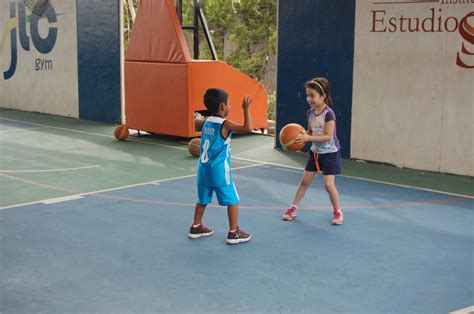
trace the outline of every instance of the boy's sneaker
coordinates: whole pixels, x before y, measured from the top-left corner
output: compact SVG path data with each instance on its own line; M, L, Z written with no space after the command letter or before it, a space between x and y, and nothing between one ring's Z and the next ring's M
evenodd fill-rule
M333 211L333 216L332 225L342 225L344 220L343 214L342 210L338 210L340 211Z
M238 227L237 228L234 232L230 232L229 230L226 242L229 244L236 244L246 242L250 240L251 239L251 235L245 232Z
M284 213L282 217L283 220L287 221L291 221L295 219L297 215L296 212L296 208L294 207L289 207Z
M213 234L213 230L208 228L202 224L198 225L200 226L194 227L191 224L190 230L188 234L189 238L193 238L193 239L207 236L211 236Z

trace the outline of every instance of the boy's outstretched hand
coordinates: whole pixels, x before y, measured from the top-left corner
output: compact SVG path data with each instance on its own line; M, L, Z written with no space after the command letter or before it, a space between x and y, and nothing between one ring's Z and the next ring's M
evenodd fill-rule
M251 104L253 100L250 95L246 95L243 99L242 104L242 108L243 110L247 110L249 109Z

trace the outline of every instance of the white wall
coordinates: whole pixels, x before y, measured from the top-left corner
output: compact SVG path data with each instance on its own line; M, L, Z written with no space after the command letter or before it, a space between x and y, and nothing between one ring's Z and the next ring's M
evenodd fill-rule
M9 79L4 79L3 73L9 69L11 61L11 55L10 32L6 31L8 35L5 41L0 43L0 107L39 112L74 117L79 117L78 98L77 35L76 8L76 0L50 0L57 15L57 23L50 23L44 18L39 21L39 34L43 39L48 36L50 27L57 27L57 39L53 49L49 53L43 54L38 51L32 41L31 35L30 22L26 22L26 32L29 38L30 50L26 51L20 44L18 18L13 22L16 29L17 57L17 66L14 75ZM10 0L1 0L0 5L0 41L2 40L1 34L5 31L5 25L11 20L10 13ZM35 70L37 60L41 60L44 64L41 70L41 65ZM31 11L26 9L26 14L30 15ZM16 2L24 3L22 1L12 0Z
M447 0L431 3L404 3L382 4L385 0L376 1L356 0L356 9L354 74L351 143L351 157L360 159L390 163L399 166L424 170L437 171L465 175L474 175L473 134L474 78L474 68L464 68L456 64L456 57L463 43L469 51L474 52L474 43L464 39L456 27L460 20L474 10L474 4L444 4ZM462 60L469 66L474 66L474 56L461 54ZM408 31L408 17L412 18L412 31ZM470 26L474 28L474 16L467 19ZM415 31L415 18L419 19L419 31ZM389 18L397 18L397 29L390 24L395 24L395 20ZM430 25L433 13L434 29ZM403 29L399 24L403 16ZM447 18L447 31L443 26ZM441 20L442 27L438 30L438 24ZM421 28L423 21L426 31ZM392 2L407 2L394 0Z

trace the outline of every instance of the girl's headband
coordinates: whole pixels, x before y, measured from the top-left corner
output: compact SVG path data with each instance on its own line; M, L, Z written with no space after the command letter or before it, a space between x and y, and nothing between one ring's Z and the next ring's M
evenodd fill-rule
M321 91L324 93L322 94L326 94L321 84L318 82L314 80L310 81L314 83L321 89Z

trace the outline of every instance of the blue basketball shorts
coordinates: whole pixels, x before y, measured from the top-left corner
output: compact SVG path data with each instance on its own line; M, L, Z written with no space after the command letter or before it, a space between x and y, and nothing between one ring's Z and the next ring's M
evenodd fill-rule
M307 163L305 169L306 171L317 172L315 171L321 172L325 175L336 175L341 174L341 168L340 151L332 153L320 154L309 151Z
M215 192L219 205L224 206L228 206L236 204L239 202L239 197L233 180L229 185L223 186L208 186L200 184L199 183L197 187L198 191L197 203L203 205L207 205L212 203L213 192Z

